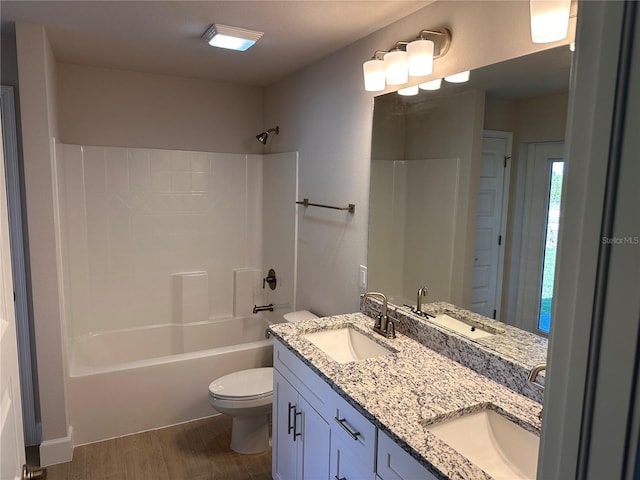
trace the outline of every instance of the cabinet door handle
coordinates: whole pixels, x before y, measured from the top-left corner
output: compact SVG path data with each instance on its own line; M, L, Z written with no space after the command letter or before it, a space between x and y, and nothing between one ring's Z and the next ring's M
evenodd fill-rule
M302 432L297 432L297 428L298 422L297 423L298 416L302 416L302 412L298 412L297 409L294 414L293 436L293 441L295 442L297 437L302 436Z
M334 476L335 480L347 480L346 477L339 477L336 475Z
M288 429L287 434L289 435L293 431L295 431L295 425L292 425L291 416L292 409L294 412L294 418L295 416L296 405L292 405L289 401L288 406Z
M344 418L341 419L336 416L337 417L334 417L335 421L355 440L358 440L358 437L361 435L360 432L351 430L347 425L346 423L346 419Z

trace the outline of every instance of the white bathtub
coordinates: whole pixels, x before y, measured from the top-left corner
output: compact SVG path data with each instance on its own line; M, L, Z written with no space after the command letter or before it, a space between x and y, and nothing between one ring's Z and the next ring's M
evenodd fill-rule
M266 320L258 316L234 318L184 325L164 325L85 335L73 339L70 346L69 376L67 386L67 394L70 422L73 428L74 444L78 445L196 419L216 414L208 400L208 384L216 378L237 370L272 365L272 341L265 338Z

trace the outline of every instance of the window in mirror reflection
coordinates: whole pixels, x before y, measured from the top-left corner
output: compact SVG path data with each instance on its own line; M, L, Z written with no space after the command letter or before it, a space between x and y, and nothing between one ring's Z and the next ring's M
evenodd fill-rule
M541 286L541 290L538 320L538 328L545 333L549 333L551 321L551 311L556 260L557 240L562 190L562 182L564 167L564 161L550 161L550 168L549 195L547 205L547 213L543 268Z

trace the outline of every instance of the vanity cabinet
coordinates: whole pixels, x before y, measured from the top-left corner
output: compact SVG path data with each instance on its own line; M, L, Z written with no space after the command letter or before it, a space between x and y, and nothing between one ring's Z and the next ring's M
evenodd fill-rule
M281 480L296 479L324 479L328 478L329 425L302 396L278 371L274 371L273 459L272 464L272 470L273 478Z
M274 338L274 378L272 459L272 476L274 480L385 480L412 479L429 480L435 478L425 468L393 442L385 433L380 431L278 340Z

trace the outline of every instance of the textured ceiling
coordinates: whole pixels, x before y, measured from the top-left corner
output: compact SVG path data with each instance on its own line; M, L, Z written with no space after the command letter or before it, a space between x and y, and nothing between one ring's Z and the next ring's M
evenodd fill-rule
M10 22L27 22L45 25L57 62L167 74L229 82L246 85L266 86L322 58L427 5L432 1L241 1L4 1L0 2L3 31L11 28ZM219 23L266 32L256 45L244 53L212 48L199 38L211 23Z

